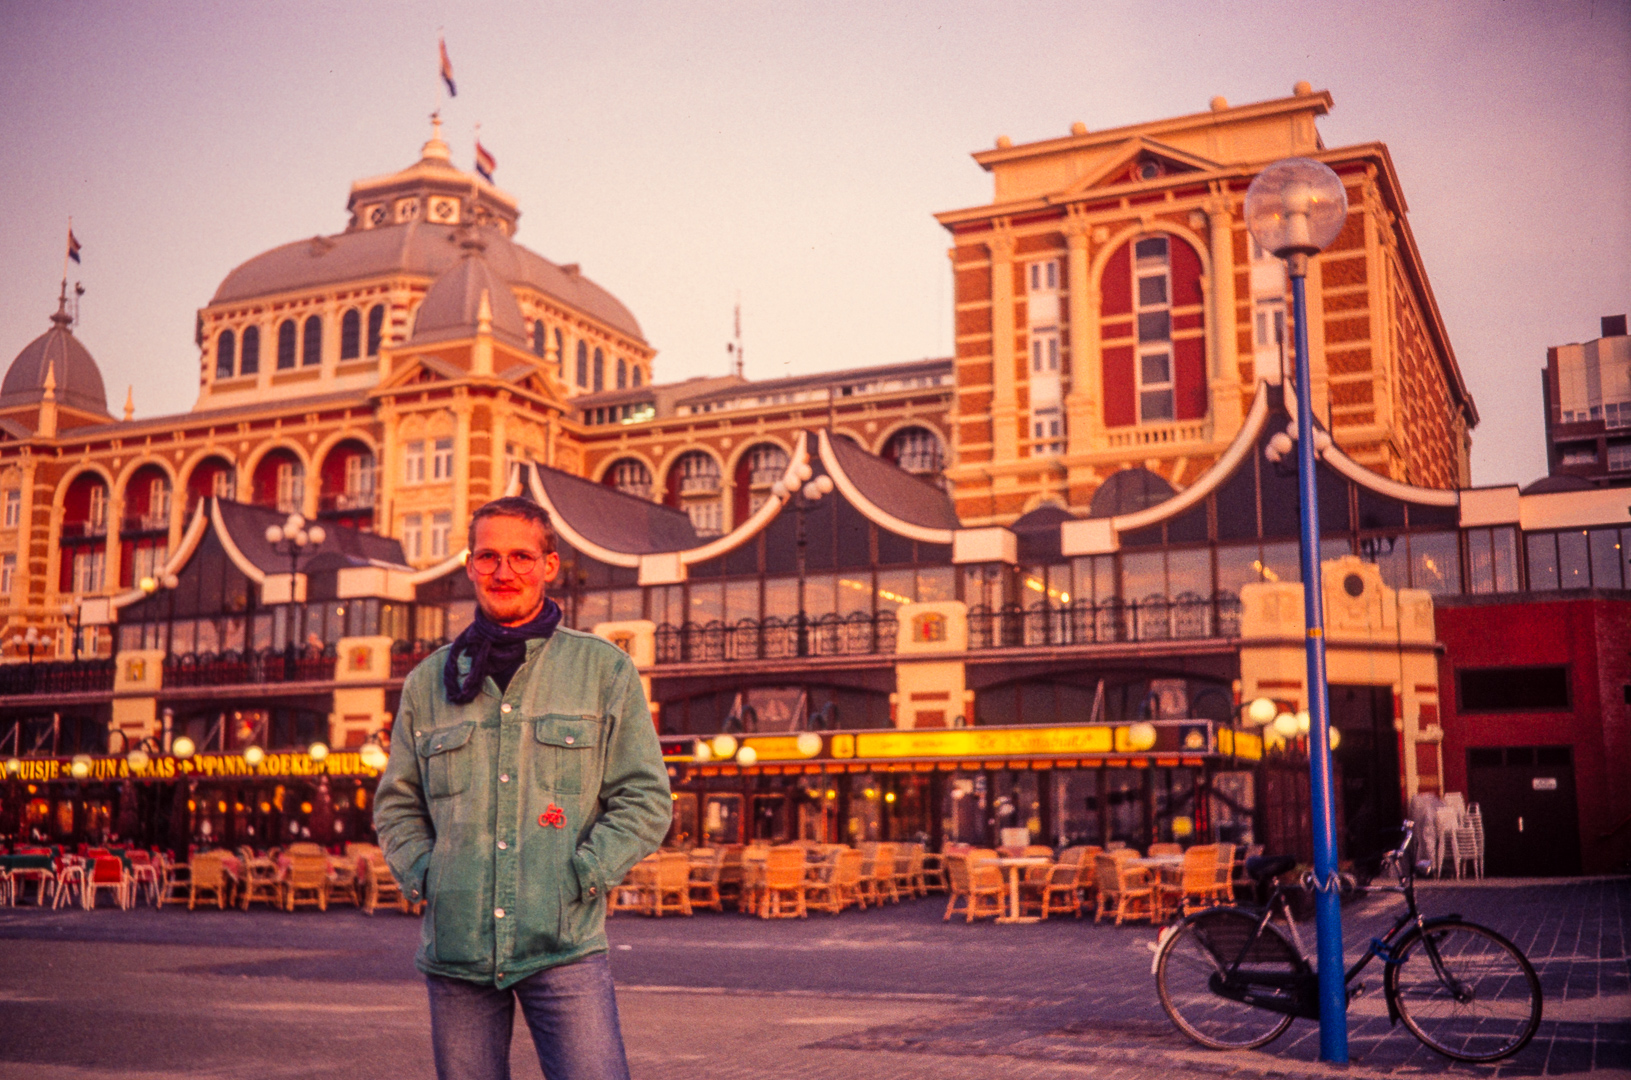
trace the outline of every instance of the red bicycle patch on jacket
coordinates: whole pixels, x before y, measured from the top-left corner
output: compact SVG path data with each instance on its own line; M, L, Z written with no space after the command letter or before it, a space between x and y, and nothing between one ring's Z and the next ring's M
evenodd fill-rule
M539 815L539 826L546 827L564 828L565 824L564 809L550 802L545 812Z

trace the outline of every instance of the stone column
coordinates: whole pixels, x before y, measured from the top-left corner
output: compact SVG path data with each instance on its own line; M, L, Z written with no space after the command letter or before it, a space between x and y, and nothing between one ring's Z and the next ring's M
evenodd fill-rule
M1066 276L1068 284L1068 304L1070 387L1065 399L1068 431L1067 453L1072 458L1089 453L1098 446L1102 432L1102 364L1100 359L1099 296L1091 286L1089 225L1074 215L1064 228L1067 244Z
M1018 458L1018 419L1013 281L1014 238L1004 229L1000 229L989 242L992 318L992 438L994 463L1012 462Z
M1229 197L1220 194L1207 202L1206 211L1210 228L1211 272L1208 292L1207 337L1210 357L1208 368L1211 387L1212 437L1215 442L1228 442L1239 429L1243 419L1238 368L1237 321L1232 212Z

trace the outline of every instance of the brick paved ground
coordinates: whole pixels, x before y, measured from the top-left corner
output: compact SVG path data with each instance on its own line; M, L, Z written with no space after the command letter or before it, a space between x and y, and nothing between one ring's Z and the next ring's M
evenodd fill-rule
M771 923L732 914L658 920L620 916L609 927L631 1061L641 1080L873 1076L951 1080L992 1076L1121 1080L1191 1076L1240 1078L1357 1076L1631 1074L1631 971L1625 950L1631 881L1424 887L1421 906L1430 914L1457 911L1497 928L1529 952L1547 992L1545 1020L1536 1041L1514 1060L1495 1067L1454 1066L1386 1025L1380 994L1357 1001L1350 1025L1354 1067L1341 1071L1317 1064L1317 1026L1299 1020L1282 1040L1257 1053L1216 1054L1191 1045L1173 1030L1156 1002L1150 970L1153 930L1060 920L1036 926L942 923L938 898L866 912ZM370 920L351 910L298 913L0 909L0 1079L77 1080L115 1076L410 1078L430 1075L423 990L410 962L418 921L385 912ZM1344 914L1350 957L1389 922L1397 900L1363 900ZM516 1043L516 1076L539 1076L524 1036Z

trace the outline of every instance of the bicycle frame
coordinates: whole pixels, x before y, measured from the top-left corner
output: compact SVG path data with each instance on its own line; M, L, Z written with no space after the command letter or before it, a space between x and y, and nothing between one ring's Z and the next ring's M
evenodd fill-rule
M1287 900L1293 887L1277 883L1263 909L1256 928L1236 959L1214 979L1214 992L1270 1011L1286 1013L1305 1019L1318 1020L1320 1013L1316 970L1309 964L1306 949ZM1365 953L1344 973L1350 1002L1364 988L1352 986L1362 971L1379 956L1386 965L1400 963L1392 948L1407 927L1417 927L1436 975L1448 985L1456 983L1445 970L1434 943L1425 930L1436 924L1460 920L1459 913L1424 920L1419 910L1414 893L1414 868L1408 857L1413 838L1413 822L1405 821L1403 843L1383 858L1384 867L1391 859L1398 868L1398 885L1377 887L1379 891L1398 892L1404 896L1407 908L1384 935L1373 937ZM1268 929L1278 905L1291 931L1292 943L1303 966L1285 987L1281 979L1239 975L1239 968ZM1253 986L1292 991L1292 997L1261 996L1252 992ZM1396 1004L1389 995L1387 1002L1390 1024L1398 1024L1399 1016ZM1295 888L1307 887L1306 880Z

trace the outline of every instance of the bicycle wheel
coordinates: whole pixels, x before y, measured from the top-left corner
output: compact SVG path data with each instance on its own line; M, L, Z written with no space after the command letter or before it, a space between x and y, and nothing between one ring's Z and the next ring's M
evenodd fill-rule
M1542 993L1536 972L1521 952L1501 935L1482 926L1461 922L1429 924L1425 938L1415 930L1396 949L1397 963L1386 968L1385 989L1407 1027L1422 1043L1452 1059L1468 1062L1490 1062L1514 1054L1531 1040L1541 1019ZM1430 941L1441 964L1436 968L1426 944Z
M1271 1011L1221 995L1214 988L1214 980L1221 982L1225 970L1241 957L1257 928L1258 918L1238 909L1218 908L1197 913L1179 923L1163 942L1154 963L1159 1001L1175 1025L1188 1037L1209 1048L1222 1050L1249 1049L1269 1043L1283 1033L1294 1018L1289 1014ZM1238 975L1285 988L1286 997L1293 997L1292 981L1304 966L1301 957L1278 929L1270 925L1254 943L1236 970Z

